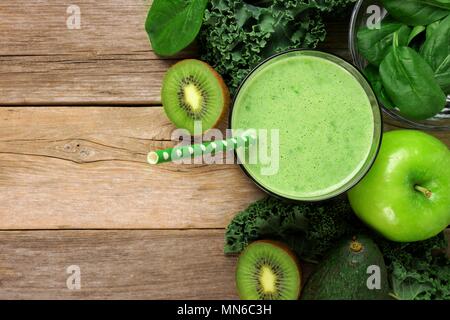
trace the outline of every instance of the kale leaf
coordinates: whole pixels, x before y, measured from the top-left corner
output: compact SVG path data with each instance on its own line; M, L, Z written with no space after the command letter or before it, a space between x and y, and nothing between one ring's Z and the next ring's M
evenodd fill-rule
M226 233L225 253L239 253L252 241L266 237L284 242L294 250L298 256L307 261L317 262L329 248L331 248L341 237L354 235L355 230L363 228L362 224L357 220L347 200L341 199L320 203L293 204L268 197L253 204L235 217L228 227Z
M314 48L325 39L326 33L322 17L324 13L334 12L356 0L210 0L205 14L202 29L199 36L200 49L202 58L214 67L224 78L233 93L245 76L260 62L271 55L288 49L299 48Z
M346 198L337 199L322 203L307 203L293 204L269 197L251 204L247 209L237 214L227 228L226 233L224 250L226 254L240 253L250 242L260 239L270 239L282 241L292 248L303 261L317 262L343 237L363 233L368 234L378 245L383 255L390 275L391 295L397 299L408 300L450 300L450 259L446 256L443 248L448 247L443 233L426 241L410 243L398 243L389 241L376 234L363 225L355 216Z
M448 247L443 233L425 241L410 243L398 243L392 242L379 238L376 240L383 254L389 272L391 276L392 290L392 294L395 298L403 300L450 300L450 259L448 259L442 249Z

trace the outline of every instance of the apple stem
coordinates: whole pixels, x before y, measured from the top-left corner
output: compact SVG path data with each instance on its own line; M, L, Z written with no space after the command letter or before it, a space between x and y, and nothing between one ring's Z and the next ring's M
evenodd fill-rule
M432 192L426 188L423 187L418 185L415 185L414 189L424 194L426 198L431 198L432 194Z

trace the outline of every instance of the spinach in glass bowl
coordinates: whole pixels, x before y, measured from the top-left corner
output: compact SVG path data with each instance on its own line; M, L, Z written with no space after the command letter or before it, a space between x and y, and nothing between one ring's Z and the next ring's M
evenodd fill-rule
M431 129L450 130L450 0L431 0L427 1L411 0L398 1L392 0L371 1L361 0L355 5L350 24L349 45L354 64L366 75L384 110L389 116L404 126L420 129Z

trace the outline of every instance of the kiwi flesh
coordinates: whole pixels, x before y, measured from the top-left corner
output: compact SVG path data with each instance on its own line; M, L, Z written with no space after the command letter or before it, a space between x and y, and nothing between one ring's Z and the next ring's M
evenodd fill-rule
M230 93L221 76L210 66L206 63L202 61L194 59L187 59L174 64L167 72L163 81L161 96L164 109L166 114L176 127L188 130L190 134L194 134L194 127L195 121L201 121L202 129L202 133L216 126L226 113L230 103Z
M272 241L263 241L255 241L245 249L240 256L237 264L236 273L236 285L240 298L244 300L298 300L301 288L301 270L297 259L294 254L288 247L281 243Z

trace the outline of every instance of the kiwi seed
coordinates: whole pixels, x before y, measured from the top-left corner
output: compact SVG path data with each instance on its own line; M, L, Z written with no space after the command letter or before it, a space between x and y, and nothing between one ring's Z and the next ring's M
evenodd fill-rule
M272 241L256 241L249 245L240 256L237 266L236 275L236 284L240 298L244 300L297 300L300 294L301 280L301 274L298 262L294 254L284 245L280 243Z
M194 125L195 121L201 121L202 127L202 133L211 128L215 127L225 114L230 104L230 96L229 91L220 75L209 65L199 60L193 59L188 59L177 63L169 69L163 81L162 91L161 96L164 109L168 117L177 127L186 129L192 134L194 134Z

